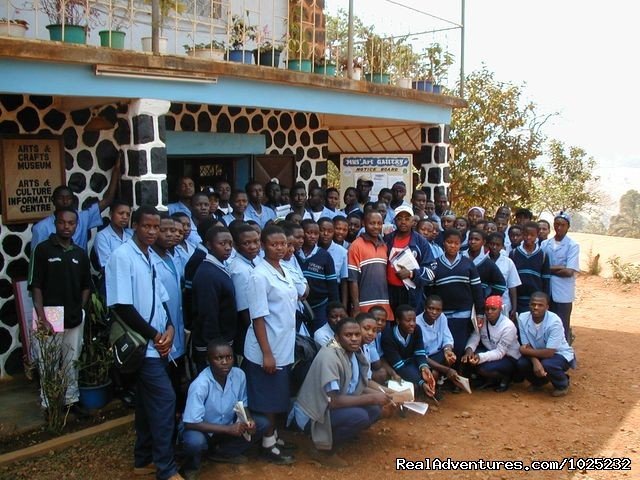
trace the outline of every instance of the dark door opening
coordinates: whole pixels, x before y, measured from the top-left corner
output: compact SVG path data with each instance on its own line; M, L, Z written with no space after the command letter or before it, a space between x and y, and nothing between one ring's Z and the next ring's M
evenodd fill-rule
M169 188L169 201L176 201L175 197L175 189L178 178L185 176L192 177L196 186L197 191L209 186L213 187L216 182L223 179L231 184L233 188L237 177L236 172L236 163L241 157L219 156L172 156L167 159L167 177Z

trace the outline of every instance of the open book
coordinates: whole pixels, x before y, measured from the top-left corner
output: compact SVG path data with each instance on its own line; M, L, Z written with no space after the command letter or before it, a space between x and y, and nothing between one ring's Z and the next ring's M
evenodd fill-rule
M410 271L414 270L419 269L419 265L412 252L408 246L399 252L390 259L392 265L398 272L402 266L403 267ZM416 289L415 283L410 279L408 278L403 280L404 285L408 288Z

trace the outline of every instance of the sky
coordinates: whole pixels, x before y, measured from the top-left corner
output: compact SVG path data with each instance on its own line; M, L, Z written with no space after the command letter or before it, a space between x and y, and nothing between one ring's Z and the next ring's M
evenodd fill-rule
M591 2L572 0L466 0L465 69L467 73L486 65L499 81L523 85L526 98L536 103L540 113L558 113L542 129L547 136L584 149L599 163L598 173L615 198L630 188L640 189L640 120L640 57L637 52L640 41L640 29L636 26L640 15L640 2L613 0L605 2ZM449 24L394 4L387 0L354 0L355 13L368 24L373 24L382 32L395 35L441 28ZM392 0L441 17L459 24L461 1L457 0ZM438 41L460 58L460 30L423 35L425 42ZM348 0L326 0L328 8L347 8ZM452 86L459 76L456 64L449 73L449 82Z

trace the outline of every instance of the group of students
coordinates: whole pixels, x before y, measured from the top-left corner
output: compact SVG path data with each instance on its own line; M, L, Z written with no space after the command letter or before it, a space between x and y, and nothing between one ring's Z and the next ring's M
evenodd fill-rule
M566 235L571 219L562 212L554 220L555 237L547 238L528 210L517 210L513 226L509 208L501 207L492 219L479 206L469 210L466 217L454 216L442 195L431 202L423 190L414 190L409 204L402 181L380 191L376 202L369 197L374 182L364 176L344 192L345 209L338 210L339 195L336 189L305 188L301 183L291 187L287 203L277 182L249 182L244 190L232 190L227 181L198 192L190 177L177 181L177 200L165 213L143 205L134 212L124 202L112 201L110 225L99 231L93 245L108 305L149 342L144 362L136 375L136 439L133 471L137 474L155 474L158 479L196 478L204 450L216 462L245 463L245 451L258 440L265 458L280 465L294 463L293 446L277 434L285 426L310 433L313 443L312 457L322 464L339 467L346 463L336 454L342 444L376 421L393 399L385 384L390 379L412 382L425 397L439 400L446 388L456 393L459 375L471 375L478 387L506 391L512 381L527 379L535 389L551 381L554 396L566 395L570 383L566 372L575 362L569 325L578 261L578 246ZM82 328L81 311L89 291L89 256L74 241L81 214L54 195L55 213L50 220L55 228L44 246L33 247L31 287L40 325L46 326L43 306L61 304L60 293L49 292L47 279L64 277L65 332ZM181 439L185 458L180 474L173 455L176 438ZM69 404L78 400L71 391Z

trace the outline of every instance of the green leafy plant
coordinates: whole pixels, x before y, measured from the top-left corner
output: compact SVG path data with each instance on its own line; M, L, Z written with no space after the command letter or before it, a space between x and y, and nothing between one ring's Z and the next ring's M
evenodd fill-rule
M85 321L83 337L83 348L77 364L79 371L79 385L84 386L97 386L107 384L110 378L109 373L113 363L113 358L109 341L109 330L106 307L100 295L94 292L90 298Z
M291 22L289 26L288 54L290 60L302 59L307 60L311 58L312 50L311 46L312 44L309 38L311 34L308 30L302 29L300 22Z
M383 37L370 30L365 42L364 50L365 66L368 73L390 73L390 68L396 45L393 38Z
M442 84L446 79L449 67L454 64L454 55L443 49L443 47L437 42L430 45L424 52L427 62L424 66L426 67L426 78L437 84Z
M225 50L226 47L224 43L216 40L212 40L212 41L204 43L192 44L184 44L183 46L186 52L189 52L195 50Z
M233 49L238 50L243 49L247 40L255 40L257 31L257 27L249 24L248 13L247 11L245 17L236 14L232 16L232 23L228 32L230 45Z

